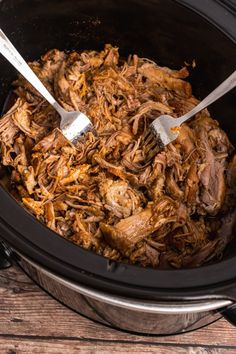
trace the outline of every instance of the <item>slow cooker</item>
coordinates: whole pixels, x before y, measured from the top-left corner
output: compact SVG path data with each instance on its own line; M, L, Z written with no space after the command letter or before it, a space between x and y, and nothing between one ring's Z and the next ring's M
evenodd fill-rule
M180 333L199 328L216 320L223 316L236 325L236 245L234 241L227 247L222 260L199 268L158 270L115 262L83 249L62 238L39 222L25 210L1 186L0 191L0 208L1 266L6 267L13 258L32 279L57 299L66 305L84 315L107 326L138 333L159 335ZM197 65L191 75L191 81L195 95L201 99L236 69L236 0L221 1L205 0L198 1L192 0L98 0L1 0L0 5L0 23L2 28L24 57L28 60L36 59L48 49L55 48L66 50L101 49L107 42L119 47L122 56L133 53L153 59L161 65L179 68L186 62L190 63L195 59ZM217 119L232 141L236 146L236 103L234 90L210 108L213 117ZM9 63L0 57L0 104L2 107L12 82L17 74ZM225 222L225 233L234 234L236 209Z

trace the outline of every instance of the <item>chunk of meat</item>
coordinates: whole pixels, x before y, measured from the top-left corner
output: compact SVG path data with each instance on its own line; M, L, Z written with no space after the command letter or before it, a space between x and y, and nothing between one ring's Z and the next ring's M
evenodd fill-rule
M126 218L134 214L139 212L141 205L141 199L139 193L130 187L127 182L123 181L114 181L111 179L106 179L100 183L100 193L104 201L104 205L106 209L110 211L116 216L121 219Z
M184 213L179 214L175 202L171 198L163 197L156 205L148 207L140 212L125 219L119 221L116 225L112 226L102 223L100 224L101 230L106 240L110 246L115 248L125 255L128 256L133 249L135 248L136 244L143 240L147 236L162 228L168 223L171 229L172 226L176 227L184 222L185 217Z
M14 140L14 138L19 131L19 129L17 125L15 123L12 118L12 116L16 110L17 110L19 105L19 100L4 117L0 119L0 129L1 139L1 143L6 145L7 144L12 144Z
M43 202L39 201L36 201L32 198L22 198L22 201L28 209L30 209L36 216L40 216L44 214L44 209Z
M73 182L77 180L84 181L85 181L85 183L88 178L88 171L90 167L90 165L86 164L82 165L81 165L76 168L71 169L69 175L61 179L60 182L61 185L66 185Z
M148 63L144 63L138 70L140 74L141 74L151 81L155 83L158 83L164 87L174 91L176 91L186 97L190 97L192 93L191 86L189 83L177 78L175 73L173 76L172 72L168 72L162 68L161 68L154 64Z
M199 188L199 187L198 166L196 164L192 164L189 169L186 177L186 181L185 185L184 194L185 199L189 206L190 207L191 207L195 205L198 198Z
M52 202L49 202L45 204L45 219L48 227L56 231L56 225L55 214L54 207Z
M34 171L32 166L27 167L29 168L23 168L21 175L23 180L24 180L24 183L27 190L30 195L34 193L34 189L37 184L37 183L35 179Z
M152 216L152 208L147 208L139 213L138 213L120 221L114 226L112 226L102 223L100 223L101 230L106 240L110 246L117 249L124 254L128 256L135 247L136 243L142 240L153 231L156 231L150 223Z
M66 145L69 144L69 143L62 133L58 130L60 129L55 129L52 133L48 135L41 140L35 145L33 150L35 151L46 152L53 149L57 150Z
M222 206L225 196L225 189L226 191L224 172L225 172L225 168L224 164L220 161L216 160L209 144L208 138L204 132L201 132L201 144L205 150L205 157L204 166L201 172L199 177L202 184L203 188L200 198L203 204L203 208L211 215L216 215Z

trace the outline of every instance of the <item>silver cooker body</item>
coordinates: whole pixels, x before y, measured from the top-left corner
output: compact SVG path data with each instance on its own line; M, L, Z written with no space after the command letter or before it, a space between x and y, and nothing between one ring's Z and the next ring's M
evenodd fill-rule
M200 328L213 322L222 317L221 310L232 305L231 300L224 300L220 299L216 300L192 301L175 303L171 302L160 303L130 299L108 294L82 286L66 280L42 268L28 259L18 254L18 263L23 270L39 285L55 298L78 313L104 325L121 330L137 333L153 335L166 335L182 333Z

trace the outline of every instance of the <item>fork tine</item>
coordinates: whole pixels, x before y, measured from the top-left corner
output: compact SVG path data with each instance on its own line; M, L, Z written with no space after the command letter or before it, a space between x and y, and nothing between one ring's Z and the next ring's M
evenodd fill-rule
M150 129L147 129L144 133L141 138L141 141L145 141L146 142L151 133Z
M145 140L145 145L150 145L148 144L152 143L155 138L155 137L151 131L150 132Z
M149 142L151 143L146 144L146 148L150 150L157 145L157 141L155 140L155 136L153 136L151 141Z
M160 145L159 143L159 139L161 141L160 137L156 136L158 134L155 134L150 128L147 134L146 133L147 139L143 142L145 143L144 145L147 156L147 161L149 161L159 152L162 145L162 141Z
M154 149L150 151L149 152L147 156L147 161L149 161L155 156L159 153L160 149L159 150L158 146L156 146L155 149Z
M152 154L158 154L156 153L160 152L161 149L159 145L157 144L156 143L150 151Z

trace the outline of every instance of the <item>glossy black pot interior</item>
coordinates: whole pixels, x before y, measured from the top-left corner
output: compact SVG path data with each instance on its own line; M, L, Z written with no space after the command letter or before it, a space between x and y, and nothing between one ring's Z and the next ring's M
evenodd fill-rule
M190 63L195 59L198 66L192 71L190 79L195 95L200 98L205 96L231 73L235 70L236 46L232 32L230 40L225 34L199 15L172 0L99 0L59 0L1 0L0 5L0 22L2 28L26 59L31 60L38 58L48 49L57 48L64 50L102 49L105 43L110 43L119 47L122 56L132 53L153 59L161 65L179 68L186 62ZM236 277L236 245L226 252L226 259L218 263L197 269L185 270L167 270L162 271L115 263L81 249L60 237L42 225L20 207L15 202L6 192L0 189L0 236L16 249L57 273L74 280L107 290L135 296L158 297L183 297L210 294L220 294L230 287ZM217 119L232 141L236 146L236 103L234 90L211 107L212 116ZM0 104L2 105L10 88L10 84L17 74L4 59L0 58ZM217 27L224 27L225 9L220 7L219 12L221 20L217 23ZM206 9L212 1L202 1Z

